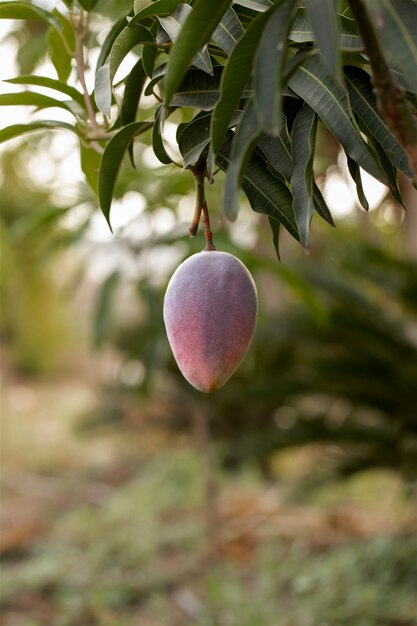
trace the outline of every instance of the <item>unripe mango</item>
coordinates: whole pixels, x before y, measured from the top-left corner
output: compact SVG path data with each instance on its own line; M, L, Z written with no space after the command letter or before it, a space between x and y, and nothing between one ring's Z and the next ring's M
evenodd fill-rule
M168 284L164 302L164 319L169 342L179 368L189 383L199 390L207 393L217 390L225 384L238 366L246 353L252 340L257 314L257 292L252 276L240 260L228 253L211 250L192 255L177 268Z

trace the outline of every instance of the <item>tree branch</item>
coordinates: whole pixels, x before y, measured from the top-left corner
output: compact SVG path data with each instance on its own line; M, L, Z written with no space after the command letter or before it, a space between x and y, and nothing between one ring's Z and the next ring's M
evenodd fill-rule
M348 0L354 17L356 21L363 40L372 71L372 76L378 109L387 122L389 128L398 141L407 152L410 166L417 180L417 122L412 105L407 99L405 90L399 85L389 66L382 49L381 45L367 11L363 0Z

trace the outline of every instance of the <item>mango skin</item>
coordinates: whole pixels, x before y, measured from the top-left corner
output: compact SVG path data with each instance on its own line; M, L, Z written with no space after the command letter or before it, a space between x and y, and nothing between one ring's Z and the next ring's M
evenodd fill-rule
M168 339L177 364L185 379L199 391L210 393L222 387L234 372L247 352L252 339L255 327L258 307L256 286L250 273L240 260L228 253L216 251L203 251L188 258L177 268L169 282L165 296L163 313Z

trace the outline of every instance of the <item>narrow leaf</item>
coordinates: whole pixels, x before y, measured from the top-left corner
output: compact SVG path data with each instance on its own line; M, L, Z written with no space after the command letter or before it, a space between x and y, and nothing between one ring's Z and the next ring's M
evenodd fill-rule
M219 0L215 3L207 2L207 0L195 0L192 11L186 20L182 28L179 36L170 54L168 70L165 80L166 102L166 106L168 106L172 97L178 88L184 78L188 67L199 50L207 43L232 0Z
M365 195L363 187L361 178L360 169L356 162L348 156L347 159L349 172L352 178L355 183L357 195L359 201L362 207L367 211L369 210L369 204Z
M268 0L234 0L233 4L234 4L253 10L257 12L265 12L271 7L272 3Z
M76 133L75 127L66 123L53 120L42 120L44 121L34 122L27 124L20 124L9 126L0 130L0 143L21 135L38 130L57 130L64 129Z
M55 28L50 28L47 35L48 49L49 56L54 66L60 81L67 81L71 73L72 68L71 63L72 57L70 56L65 48L62 40Z
M83 96L77 89L61 81L52 78L34 75L23 75L3 81L13 84L35 85L55 90L68 96L78 103L81 107L85 108L85 104Z
M96 73L100 67L104 64L108 56L115 41L118 36L129 23L125 16L123 17L112 26L107 35L100 49L100 52L97 60L96 67Z
M289 86L313 108L343 146L346 152L362 167L374 177L387 185L386 178L375 158L370 148L363 139L352 115L346 90L339 83L328 71L319 54L307 59L303 66L299 67L289 79Z
M212 124L212 148L215 154L219 151L226 135L230 119L240 100L251 74L254 56L261 36L267 22L279 5L277 4L264 13L259 14L252 22L245 33L237 43L231 53L227 64L224 69L221 84L221 95L213 113Z
M328 70L335 76L341 79L340 57L339 44L339 30L337 10L338 0L307 0L306 5L308 13L314 32L316 41Z
M255 57L254 76L254 100L263 130L272 135L278 134L281 117L283 74L287 50L287 43L288 33L292 22L291 17L296 4L296 0L287 0L272 14L263 31Z
M239 20L235 11L229 7L226 11L212 35L212 40L225 52L229 54L232 49L237 42L244 34L244 30Z
M261 133L260 122L253 101L250 101L243 115L237 130L235 133L230 153L230 159L224 189L223 207L225 215L232 221L236 219L239 208L239 191L241 179L249 161L251 155L257 139Z
M271 228L273 244L277 255L278 260L280 260L279 242L280 226L280 222L272 217L268 216L268 221Z
M292 175L293 169L291 150L291 142L286 125L284 123L278 136L276 137L272 137L262 134L258 142L258 147L265 156L267 160L275 171L288 181L289 181Z
M146 78L146 74L144 70L142 61L140 58L130 72L126 80L121 111L121 119L123 126L135 121L138 106L145 82Z
M0 5L0 19L34 20L43 21L60 30L61 26L59 19L50 12L43 9L28 2L17 2L11 1L9 2L2 2Z
M365 71L357 67L350 66L346 66L345 70L346 82L348 90L349 98L352 108L357 115L366 130L367 133L376 138L392 163L402 171L408 178L413 179L413 174L409 166L407 154L389 130L384 119L379 114L377 110L375 97L370 77Z
M51 108L61 108L66 110L75 115L82 115L86 112L75 102L61 101L46 95L28 91L25 92L0 94L0 106L12 106L21 105L34 106L38 109Z
M295 214L301 241L304 246L309 246L309 230L311 218L314 210L313 193L313 184L314 180L313 171L313 164L315 141L317 126L317 117L314 111L305 103L296 117L293 125L292 134L292 148L293 172L291 178L291 186L292 190Z
M119 272L115 271L108 276L102 285L97 300L93 327L94 331L93 340L94 347L98 348L102 345L111 326L112 306L114 299L114 292L119 282L120 276Z
M417 2L413 0L368 0L366 5L383 46L384 51L390 64L397 68L406 74L413 87L413 91L417 93L417 38L416 34L417 24Z
M165 148L162 135L162 107L159 107L156 113L155 118L155 123L153 129L152 138L152 142L153 150L155 155L162 164L171 164L172 160L166 151Z
M171 15L164 17L158 16L158 20L164 30L168 35L172 42L176 42L182 26L192 11L191 6L182 2ZM213 67L207 47L206 45L200 50L199 50L192 61L192 65L211 75L213 74Z
M214 69L214 75L211 76L196 69L189 70L184 80L176 94L172 98L170 105L180 107L194 107L205 111L214 109L220 95L220 81L223 68L217 65ZM242 95L247 95L251 92L247 92Z
M80 142L80 158L81 168L86 178L88 184L96 196L98 193L98 177L100 166L101 154L83 142Z
M339 30L338 39L338 45L341 51L346 51L350 52L363 50L364 46L355 21L347 18L342 15L338 17L338 26ZM289 39L295 42L300 43L312 42L316 40L316 34L314 31L308 14L304 8L300 8L298 11L289 34ZM310 1L314 4L314 0Z
M148 130L149 126L146 122L134 122L124 127L110 140L105 149L102 157L99 175L99 199L101 209L110 227L110 210L113 193L116 181L125 153L134 137L139 134Z
M170 15L183 0L157 0L149 4L136 13L130 22L130 24L134 24L146 18L158 16Z
M313 179L313 197L314 207L319 216L323 219L330 225L335 228L335 224L333 218L324 198L319 188Z

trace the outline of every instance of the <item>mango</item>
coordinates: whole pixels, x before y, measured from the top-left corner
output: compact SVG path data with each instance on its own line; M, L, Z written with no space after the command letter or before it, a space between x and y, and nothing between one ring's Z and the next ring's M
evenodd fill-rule
M257 292L253 278L243 263L231 254L214 250L206 250L189 257L176 269L168 284L164 300L163 315L168 338L174 356L180 370L187 381L199 391L210 393L222 387L228 380L241 362L249 347L253 336L257 315Z

